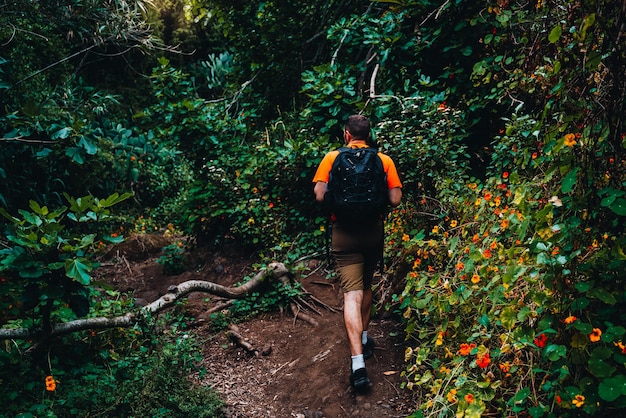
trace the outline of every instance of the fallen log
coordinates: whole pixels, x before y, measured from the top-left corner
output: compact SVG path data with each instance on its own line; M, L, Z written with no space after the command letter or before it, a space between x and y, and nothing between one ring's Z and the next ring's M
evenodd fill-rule
M131 327L143 319L173 306L176 302L192 292L204 292L231 299L240 299L245 297L261 286L268 277L284 281L289 271L283 263L270 263L265 270L258 272L249 282L237 287L225 287L209 281L191 280L169 287L167 293L156 300L142 307L136 312L131 312L115 317L100 317L80 319L62 323L51 324L51 329L47 332L41 327L30 328L0 329L0 340L11 339L31 339L35 341L41 341L53 337L64 335L83 330L102 329L121 327Z

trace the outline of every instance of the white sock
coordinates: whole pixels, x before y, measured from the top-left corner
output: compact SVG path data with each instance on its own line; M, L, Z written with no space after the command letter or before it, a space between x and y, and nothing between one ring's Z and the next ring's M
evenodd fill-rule
M361 355L351 356L352 362L352 370L353 372L361 368L365 368L365 363L362 353Z
M364 346L367 342L367 335L368 335L367 331L363 331L362 334L362 343Z

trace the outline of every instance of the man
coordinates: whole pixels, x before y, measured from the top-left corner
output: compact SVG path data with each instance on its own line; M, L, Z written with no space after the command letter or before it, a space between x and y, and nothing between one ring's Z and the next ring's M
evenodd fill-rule
M371 386L365 367L365 360L373 354L374 342L367 334L372 305L372 294L371 285L375 269L382 255L384 231L382 215L376 219L356 225L345 220L333 219L332 234L332 252L336 262L344 298L344 319L351 355L351 366L350 383L357 391ZM370 135L370 124L368 119L361 115L352 115L347 120L344 127L344 144L350 148L367 148ZM390 157L379 152L387 182L388 204L394 207L400 205L402 196L401 183L394 163ZM324 202L333 163L340 151L336 150L326 154L319 166L313 180L315 197L318 202Z

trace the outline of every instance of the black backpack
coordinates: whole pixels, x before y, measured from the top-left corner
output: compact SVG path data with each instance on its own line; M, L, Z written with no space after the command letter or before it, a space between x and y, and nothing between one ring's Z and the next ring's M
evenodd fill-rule
M388 202L388 185L382 162L375 148L350 148L344 147L339 149L339 153L332 166L325 196L325 203L338 220L342 222L358 223L382 218L386 213Z

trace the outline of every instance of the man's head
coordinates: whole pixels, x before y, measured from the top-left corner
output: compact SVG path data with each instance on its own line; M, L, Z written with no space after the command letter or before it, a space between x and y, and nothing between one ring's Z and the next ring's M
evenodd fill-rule
M354 139L367 140L370 135L370 123L368 119L364 116L360 115L352 115L348 117L344 126L345 131L349 132L351 137Z

